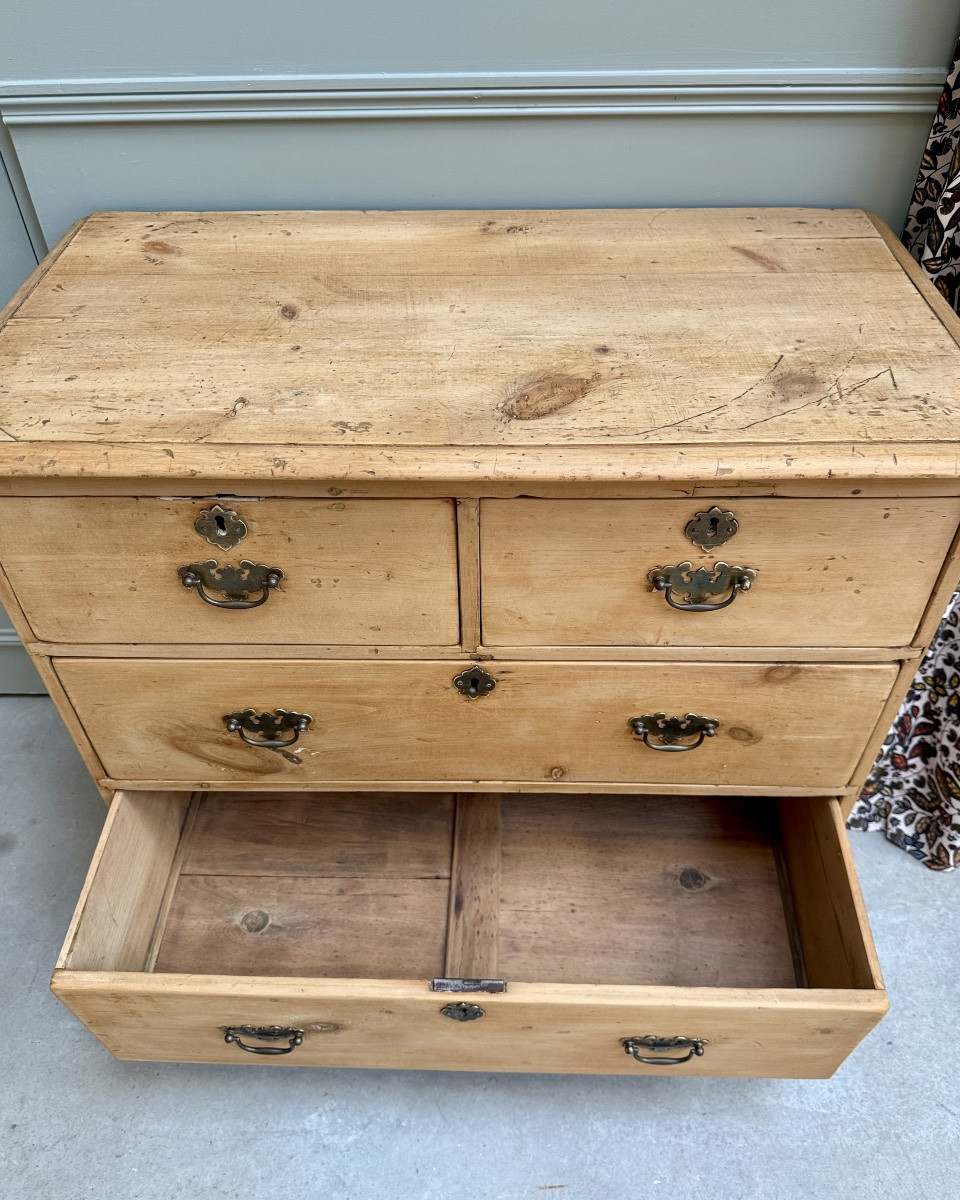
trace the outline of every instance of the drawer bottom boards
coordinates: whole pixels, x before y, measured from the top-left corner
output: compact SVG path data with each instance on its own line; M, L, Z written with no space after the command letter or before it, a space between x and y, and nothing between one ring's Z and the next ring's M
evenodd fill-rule
M469 794L199 794L117 793L52 984L55 994L121 1059L502 1071L827 1077L887 1010L886 1000L836 800ZM437 978L472 981L456 996L432 990ZM504 980L505 992L476 990L479 980Z

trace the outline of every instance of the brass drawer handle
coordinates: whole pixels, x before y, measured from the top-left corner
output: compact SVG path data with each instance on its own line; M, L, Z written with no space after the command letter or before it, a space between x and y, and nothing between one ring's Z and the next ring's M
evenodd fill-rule
M224 1041L228 1044L236 1044L240 1050L255 1054L274 1056L289 1054L303 1043L304 1030L278 1026L254 1027L245 1025L236 1027L220 1027L225 1034ZM243 1037L253 1038L270 1042L288 1040L288 1046L257 1046L245 1044L241 1039Z
M700 1057L704 1055L704 1040L683 1037L664 1038L651 1035L639 1037L620 1038L620 1044L626 1053L640 1063L660 1066L681 1064L689 1061L695 1056ZM645 1055L640 1052L644 1050L662 1051L687 1048L689 1053L682 1057L665 1056L661 1054Z
M733 566L724 562L717 562L712 569L701 567L694 569L689 561L673 566L657 567L648 572L648 578L655 591L663 592L668 605L680 611L695 612L718 611L732 604L738 594L750 590L758 571L751 567ZM729 589L731 594L722 602L708 602L708 597L722 594ZM673 598L674 593L687 599L683 602L679 602Z
M715 736L719 725L719 721L689 713L684 717L667 717L664 712L632 718L629 723L637 737L650 749L665 752L682 752L697 749L706 738ZM682 739L696 737L696 741L681 744ZM651 736L658 738L660 742L651 742Z
M312 716L278 708L272 712L257 713L253 708L224 715L222 719L228 731L238 733L243 742L257 748L280 749L290 747L298 741L300 734L308 728L312 721ZM292 730L292 738L280 739L276 735Z
M188 589L195 589L206 604L223 609L248 609L260 606L266 602L272 590L278 587L284 576L283 571L278 568L253 563L249 560L241 560L239 567L227 565L221 566L212 558L203 562L185 565L178 568L178 574L184 587ZM215 592L219 591L226 596L225 600L214 599L205 589ZM249 599L250 594L258 591L262 592L256 599Z

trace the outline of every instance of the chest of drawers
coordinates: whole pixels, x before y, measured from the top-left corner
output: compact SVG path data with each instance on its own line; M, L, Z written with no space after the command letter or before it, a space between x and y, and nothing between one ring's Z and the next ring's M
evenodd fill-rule
M959 574L960 355L956 319L886 230L862 212L794 210L552 212L96 214L72 228L7 310L0 335L0 586L4 600L110 809L52 988L112 1052L123 1058L489 1070L828 1076L885 1012L886 999L842 825Z

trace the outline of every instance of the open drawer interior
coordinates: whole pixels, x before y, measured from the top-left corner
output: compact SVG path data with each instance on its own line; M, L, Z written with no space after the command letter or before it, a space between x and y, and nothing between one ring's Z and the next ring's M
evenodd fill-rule
M502 979L508 983L779 989L879 989L881 985L835 800L483 794L231 794L121 793L117 797L59 966L64 971L371 980Z

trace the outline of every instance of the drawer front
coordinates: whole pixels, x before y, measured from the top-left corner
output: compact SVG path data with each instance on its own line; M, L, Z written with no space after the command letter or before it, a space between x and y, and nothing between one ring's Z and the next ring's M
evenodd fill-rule
M112 498L0 498L0 560L36 637L41 641L77 643L452 645L460 638L454 504L444 500L237 500L227 512L237 512L247 532L236 542L233 519L215 513L205 526L213 538L226 537L229 547L212 544L194 526L214 501ZM253 564L238 607L225 608L238 588L222 570L193 571L199 583L185 587L180 570L212 561L216 568ZM269 586L267 567L283 572L277 587Z
M721 500L712 526L710 501L636 500L516 500L485 500L481 506L482 616L484 642L489 645L601 645L893 647L910 644L960 520L960 502L954 499L782 499ZM707 551L686 537L684 529L702 513L696 535L731 529L722 513L733 512L737 532ZM730 583L740 572L713 571L716 563L757 571L749 590L736 592ZM707 568L714 591L697 596L684 588L696 568ZM670 592L655 590L650 572L675 566ZM681 605L731 603L711 611L678 611L667 598Z
M484 1018L466 1022L452 1021L439 1013L450 998L434 994L425 982L369 980L256 979L59 970L54 976L53 991L115 1055L123 1059L244 1064L644 1075L828 1077L883 1015L886 1005L882 992L707 989L612 987L596 988L509 984L506 995L470 995L463 998L484 1008ZM627 1055L620 1039L645 1036L698 1038L704 1041L704 1054L679 1065L645 1064ZM281 1056L260 1056L224 1042L224 1027L287 1027L305 1031L301 1046Z
M470 699L453 682L466 664L446 662L368 662L104 660L58 659L56 670L110 777L115 780L301 786L326 781L492 782L649 784L839 790L847 784L897 674L895 665L782 664L488 663L496 685L489 694ZM252 708L255 717L281 709L311 718L308 727L299 733L290 718L269 736L288 745L273 749L254 744L262 734L247 726L229 731L224 719ZM692 714L717 722L715 736L693 733L671 743L672 729L635 732L630 721L658 714L680 718Z

